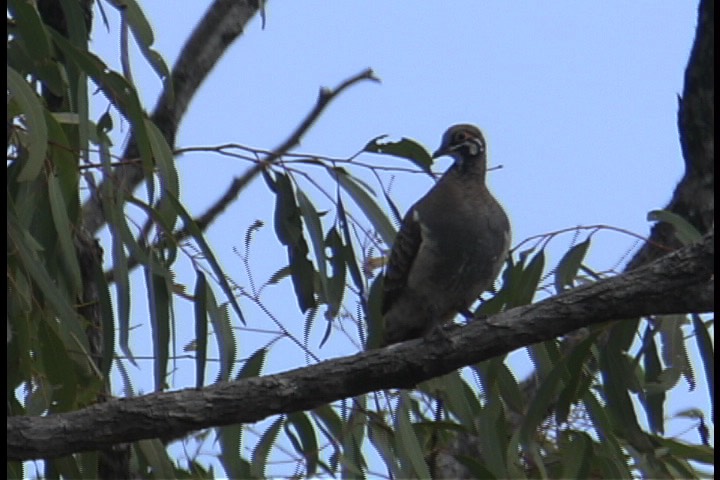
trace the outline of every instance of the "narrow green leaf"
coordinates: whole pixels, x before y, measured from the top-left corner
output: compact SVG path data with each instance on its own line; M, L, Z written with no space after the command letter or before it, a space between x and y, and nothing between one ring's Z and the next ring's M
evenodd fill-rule
M44 406L49 409L48 413L68 412L77 408L77 398L80 385L80 378L78 369L69 356L67 346L59 334L57 328L53 328L54 319L39 323L37 330L39 345L37 354L43 366L42 374L53 388L45 393L50 396L51 404Z
M367 465L364 458L361 448L364 442L364 435L367 419L364 413L366 406L367 398L364 394L353 399L354 406L347 421L344 426L344 430L342 440L342 454L340 458L341 466L341 478L366 478Z
M52 217L60 248L62 262L67 272L69 278L69 282L75 295L79 295L83 290L80 268L72 236L71 230L73 227L68 216L67 208L56 176L51 174L47 177L48 185L48 193L50 204Z
M281 243L286 246L294 245L302 235L302 225L291 182L287 176L277 172L276 177L276 202L274 214L274 226L276 235Z
M327 261L320 218L314 206L311 202L301 190L297 188L297 198L301 214L305 220L305 224L311 241L318 269L322 291L322 296L327 303L328 299L328 286Z
M158 264L153 267L146 265L144 269L148 298L154 357L154 387L156 392L164 390L169 356L170 332L170 294L166 278L153 272L162 268Z
M243 378L247 378L256 377L260 375L265 364L267 349L263 348L260 348L253 353L247 360L236 376L236 380L239 380Z
M329 403L310 411L316 420L322 423L330 434L333 441L339 442L343 437L343 423L341 419Z
M53 459L53 466L56 472L63 478L83 478L76 457L71 455L67 456Z
M646 390L640 398L645 410L647 419L651 432L664 434L664 404L666 395L664 391L650 392ZM651 337L648 342L643 355L644 369L644 382L646 385L658 382L662 371L662 367L654 337ZM648 330L653 329L649 325Z
M396 230L383 212L372 198L341 168L333 168L332 170L335 174L335 178L340 185L353 199L367 217L377 231L380 236L387 245L392 245L396 235Z
M386 467L393 478L402 478L398 463L398 455L396 451L393 447L395 443L394 433L391 428L383 423L381 424L371 420L368 424L368 438L375 448L384 462Z
M217 343L220 362L216 383L222 381L229 381L231 376L237 354L237 344L226 302L218 307L212 290L208 284L207 292L208 308L211 322Z
M285 278L289 277L291 273L289 265L280 268L274 273L270 277L267 281L267 284L272 285L277 284Z
M166 240L159 243L155 248L161 248L168 253L164 264L169 268L174 262L177 256L177 243L172 240L174 233L169 222L175 221L166 215L162 216L159 210L136 198L128 195L125 200L143 210L155 222L156 228L157 226L162 234L158 236ZM133 238L132 245L128 245L135 256L142 251ZM143 262L142 257L138 258ZM124 231L130 231L124 228ZM125 234L123 238L128 237Z
M195 333L196 343L196 388L199 389L204 385L205 369L207 353L207 335L208 331L207 308L207 282L204 274L201 270L196 270L196 280L194 292Z
M199 247L219 281L220 285L237 314L244 326L246 322L235 297L225 275L219 265L216 258L205 239L201 231L193 219L179 201L168 191L168 197L183 221L186 229L188 230Z
M712 413L714 423L714 352L713 341L709 334L707 327L703 322L700 316L696 314L691 314L698 350L703 363L704 370L710 401L710 410Z
M276 234L281 243L287 246L288 258L293 286L300 310L304 313L309 309L315 306L314 269L307 256L309 249L303 236L300 212L295 200L295 195L289 179L286 175L278 173L276 177L276 204L274 222Z
M626 461L625 454L619 443L618 439L615 435L611 420L608 416L608 408L599 402L592 392L588 392L582 400L585 406L600 439L595 445L598 450L596 454L598 461L595 465L603 466L606 474L604 478L617 478L628 479L633 478Z
M657 221L669 223L675 230L678 239L684 247L698 241L702 238L702 234L688 221L676 213L666 210L654 210L649 212L647 217L649 221Z
M714 465L715 460L713 447L702 445L693 445L674 439L657 436L651 438L660 446L668 449L670 455L687 460L694 461L710 465Z
M174 229L178 215L170 202L165 198L168 191L176 198L180 198L178 174L175 167L174 156L165 138L159 128L150 119L145 119L144 123L159 176L161 187L161 198L157 208L158 212L170 229Z
M590 375L585 367L589 362L594 361L593 348L601 331L599 329L579 344L574 347L567 357L567 370L569 374L555 404L555 415L557 424L559 425L566 422L572 405L582 399L592 384L592 375Z
M113 71L98 57L84 49L80 49L74 45L57 32L50 31L54 43L63 53L71 65L76 67L93 79L105 95L132 125L133 139L138 148L146 178L146 186L150 203L154 203L154 185L152 173L154 167L151 147L144 121L146 117L135 88L121 75Z
M87 50L88 39L89 37L86 26L85 13L78 2L71 0L59 0L62 8L67 29L67 34L70 41L78 48L82 50Z
M15 101L24 115L27 126L28 142L26 146L29 153L26 163L18 176L18 181L22 182L32 180L40 173L46 156L48 132L42 105L38 97L22 76L8 65L7 70L7 87L9 95L8 101Z
M94 283L98 288L98 294L101 313L102 327L102 357L100 365L100 369L103 379L108 379L114 358L115 348L115 332L114 313L108 284L100 264L96 262L93 266Z
M496 383L498 391L502 398L515 413L525 412L526 404L515 376L505 363L501 361L498 364L496 371Z
M669 367L666 371L669 375L666 380L673 377L672 386L681 374L689 384L692 390L696 385L693 369L689 357L682 327L687 323L687 319L685 315L661 315L656 317L656 324L659 330L662 341L662 349L661 354L665 365Z
M246 460L242 458L242 443L243 425L238 424L234 425L217 427L216 430L220 446L220 454L218 457L223 467L228 478L233 478L244 479L251 478L250 463Z
M398 452L402 452L402 458L410 464L416 478L431 478L422 448L419 443L411 422L408 406L411 401L406 391L401 391L400 398L396 412L395 427L397 434L395 448Z
M517 280L512 283L510 287L510 297L507 302L508 309L509 308L525 305L531 303L539 284L543 271L545 260L544 250L540 250L532 259Z
M277 193L277 189L275 180L272 176L271 171L269 168L263 168L261 171L262 176L268 187L271 192L276 193Z
M272 447L275 443L280 429L283 423L283 417L278 417L264 433L253 450L252 457L251 472L256 477L265 478L266 476L265 470L269 453Z
M336 202L338 218L345 242L345 253L344 257L349 270L353 283L358 290L361 297L363 296L365 289L363 280L358 267L352 244L352 237L350 233L349 226L342 199L339 193L338 193Z
M328 278L327 296L327 300L329 307L326 317L334 318L339 311L345 291L346 271L345 247L340 236L335 227L332 227L325 238L324 243L325 247L330 249L331 255L329 259L333 275Z
M476 421L478 425L477 430L482 433L479 437L485 467L492 472L495 478L509 478L507 461L505 453L508 449L507 445L509 436L507 433L505 425L506 420L501 402L494 393L488 393L488 400L481 412L477 417ZM516 458L518 450L516 449L514 458Z
M576 277L590 245L590 237L588 239L570 248L560 260L555 271L555 287L557 293L561 293L567 286L572 287Z
M409 160L416 165L422 170L430 174L433 161L431 154L422 146L414 141L403 137L400 141L394 142L380 142L388 135L383 135L373 139L364 147L364 151L374 153L389 155L402 158Z
M474 420L481 409L480 405L475 398L470 399L465 393L469 388L460 374L459 370L447 374L427 381L419 385L418 389L434 397L442 399L444 405L448 411L458 418L461 424L467 426L469 431L474 431Z
M175 478L175 471L167 451L162 443L159 439L150 439L148 440L141 440L134 444L137 453L145 460L152 470L154 478L163 479Z
M303 246L299 247L288 247L288 253L290 265L291 277L299 308L304 313L316 306L314 291L314 281L315 271L312 264L307 257L307 246L303 238Z
M367 331L366 349L377 348L385 336L384 325L382 318L381 308L383 291L383 276L378 276L371 284L366 305Z
M135 394L130 377L124 362L120 359L116 364L121 377L123 381L123 393L125 397L131 397L135 396Z
M312 477L316 474L318 462L318 454L319 450L316 435L312 424L304 412L296 412L288 415L286 426L294 428L300 439L301 447L297 452L305 457L307 468L306 473L308 477Z
M613 422L613 426L617 432L622 432L623 437L632 441L639 439L643 435L641 431L627 388L627 378L635 374L630 370L625 354L614 345L612 341L608 341L606 346L600 353L600 368L603 381L603 393L607 406L607 410Z
M7 8L11 15L15 20L14 27L22 40L23 45L31 58L38 62L48 60L52 53L50 42L43 22L36 7L30 3L23 1L12 0L7 3Z
M520 441L525 447L534 442L535 433L538 427L545 418L548 410L553 404L562 386L562 379L567 373L567 361L565 356L542 380L539 387L530 402L520 430Z
M118 319L119 341L120 350L126 355L133 365L137 365L129 345L130 301L129 269L126 255L121 236L118 229L111 233L112 243L111 250L113 265L113 276L115 283L118 308ZM106 216L109 225L118 225L124 221L121 216L122 212L117 204L111 198L102 203L106 212ZM109 191L109 183L107 183L108 188L104 189Z
M29 246L32 242L32 236L26 231L19 231L16 214L12 201L8 197L7 210L7 234L13 248L19 257L24 268L39 288L45 298L53 308L62 323L67 339L74 337L74 342L78 342L77 346L81 348L86 355L88 350L87 338L82 327L81 322L66 296L58 287L47 271L43 266L43 262L38 259L36 252L30 250ZM73 351L77 350L74 345L69 344L65 346Z
M563 467L561 478L576 479L588 478L593 457L592 439L584 432L569 431L561 434L559 447L561 451L572 452L572 454L560 454Z
M151 26L140 7L135 0L124 0L124 14L141 52L157 75L164 81L165 94L172 98L173 94L173 82L169 81L170 72L164 60L160 54L151 48L154 42L154 37Z

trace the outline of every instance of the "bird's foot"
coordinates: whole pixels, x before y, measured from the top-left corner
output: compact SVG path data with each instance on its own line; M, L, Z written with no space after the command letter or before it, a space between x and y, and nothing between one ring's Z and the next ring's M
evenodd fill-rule
M489 318L489 316L484 314L477 313L473 313L468 310L463 310L465 311L460 311L460 314L464 317L465 321L465 325L466 324L480 320L485 320Z
M449 342L448 329L445 325L441 324L436 324L425 334L424 339L426 342L433 343L440 343Z

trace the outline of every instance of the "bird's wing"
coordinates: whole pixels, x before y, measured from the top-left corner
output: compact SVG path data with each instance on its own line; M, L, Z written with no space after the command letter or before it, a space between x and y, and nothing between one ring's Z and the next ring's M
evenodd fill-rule
M410 271L416 258L422 242L422 233L420 224L417 218L416 208L412 207L403 219L393 245L384 275L382 304L381 311L384 316L401 295L407 284Z

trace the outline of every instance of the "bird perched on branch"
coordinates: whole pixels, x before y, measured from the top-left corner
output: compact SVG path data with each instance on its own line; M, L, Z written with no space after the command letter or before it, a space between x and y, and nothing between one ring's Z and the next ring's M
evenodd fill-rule
M453 158L454 163L427 194L411 207L403 219L391 251L384 276L382 308L384 331L383 346L423 336L430 332L433 328L450 320L459 312L465 313L482 292L491 287L507 255L511 238L509 221L503 209L487 188L485 181L487 165L486 144L481 131L473 125L461 124L450 127L444 134L439 148L433 155L433 159L447 155Z

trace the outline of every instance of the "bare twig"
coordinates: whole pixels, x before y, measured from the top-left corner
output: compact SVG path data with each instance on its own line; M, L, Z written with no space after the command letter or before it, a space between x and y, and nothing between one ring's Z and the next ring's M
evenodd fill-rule
M250 168L240 177L235 178L225 193L204 213L196 221L202 231L219 216L239 194L266 166L274 163L299 143L301 138L315 122L332 100L352 85L365 80L379 81L374 75L371 69L367 69L349 78L333 89L321 88L317 101L314 107L303 120L283 143L259 162ZM182 239L188 235L187 229L178 232L178 239Z
M365 80L379 81L371 69L367 69L341 82L334 90L326 87L321 88L316 104L286 140L277 148L269 153L251 167L240 177L235 178L226 191L209 209L195 220L199 228L204 231L230 204L239 194L263 169L281 159L290 149L299 144L301 138L315 122L330 103L334 99L350 86ZM183 227L173 235L174 241L178 243L189 236L188 227ZM137 264L137 259L131 258L128 263L128 268L134 268ZM112 272L108 272L105 277L112 281ZM147 234L145 227L143 235Z

